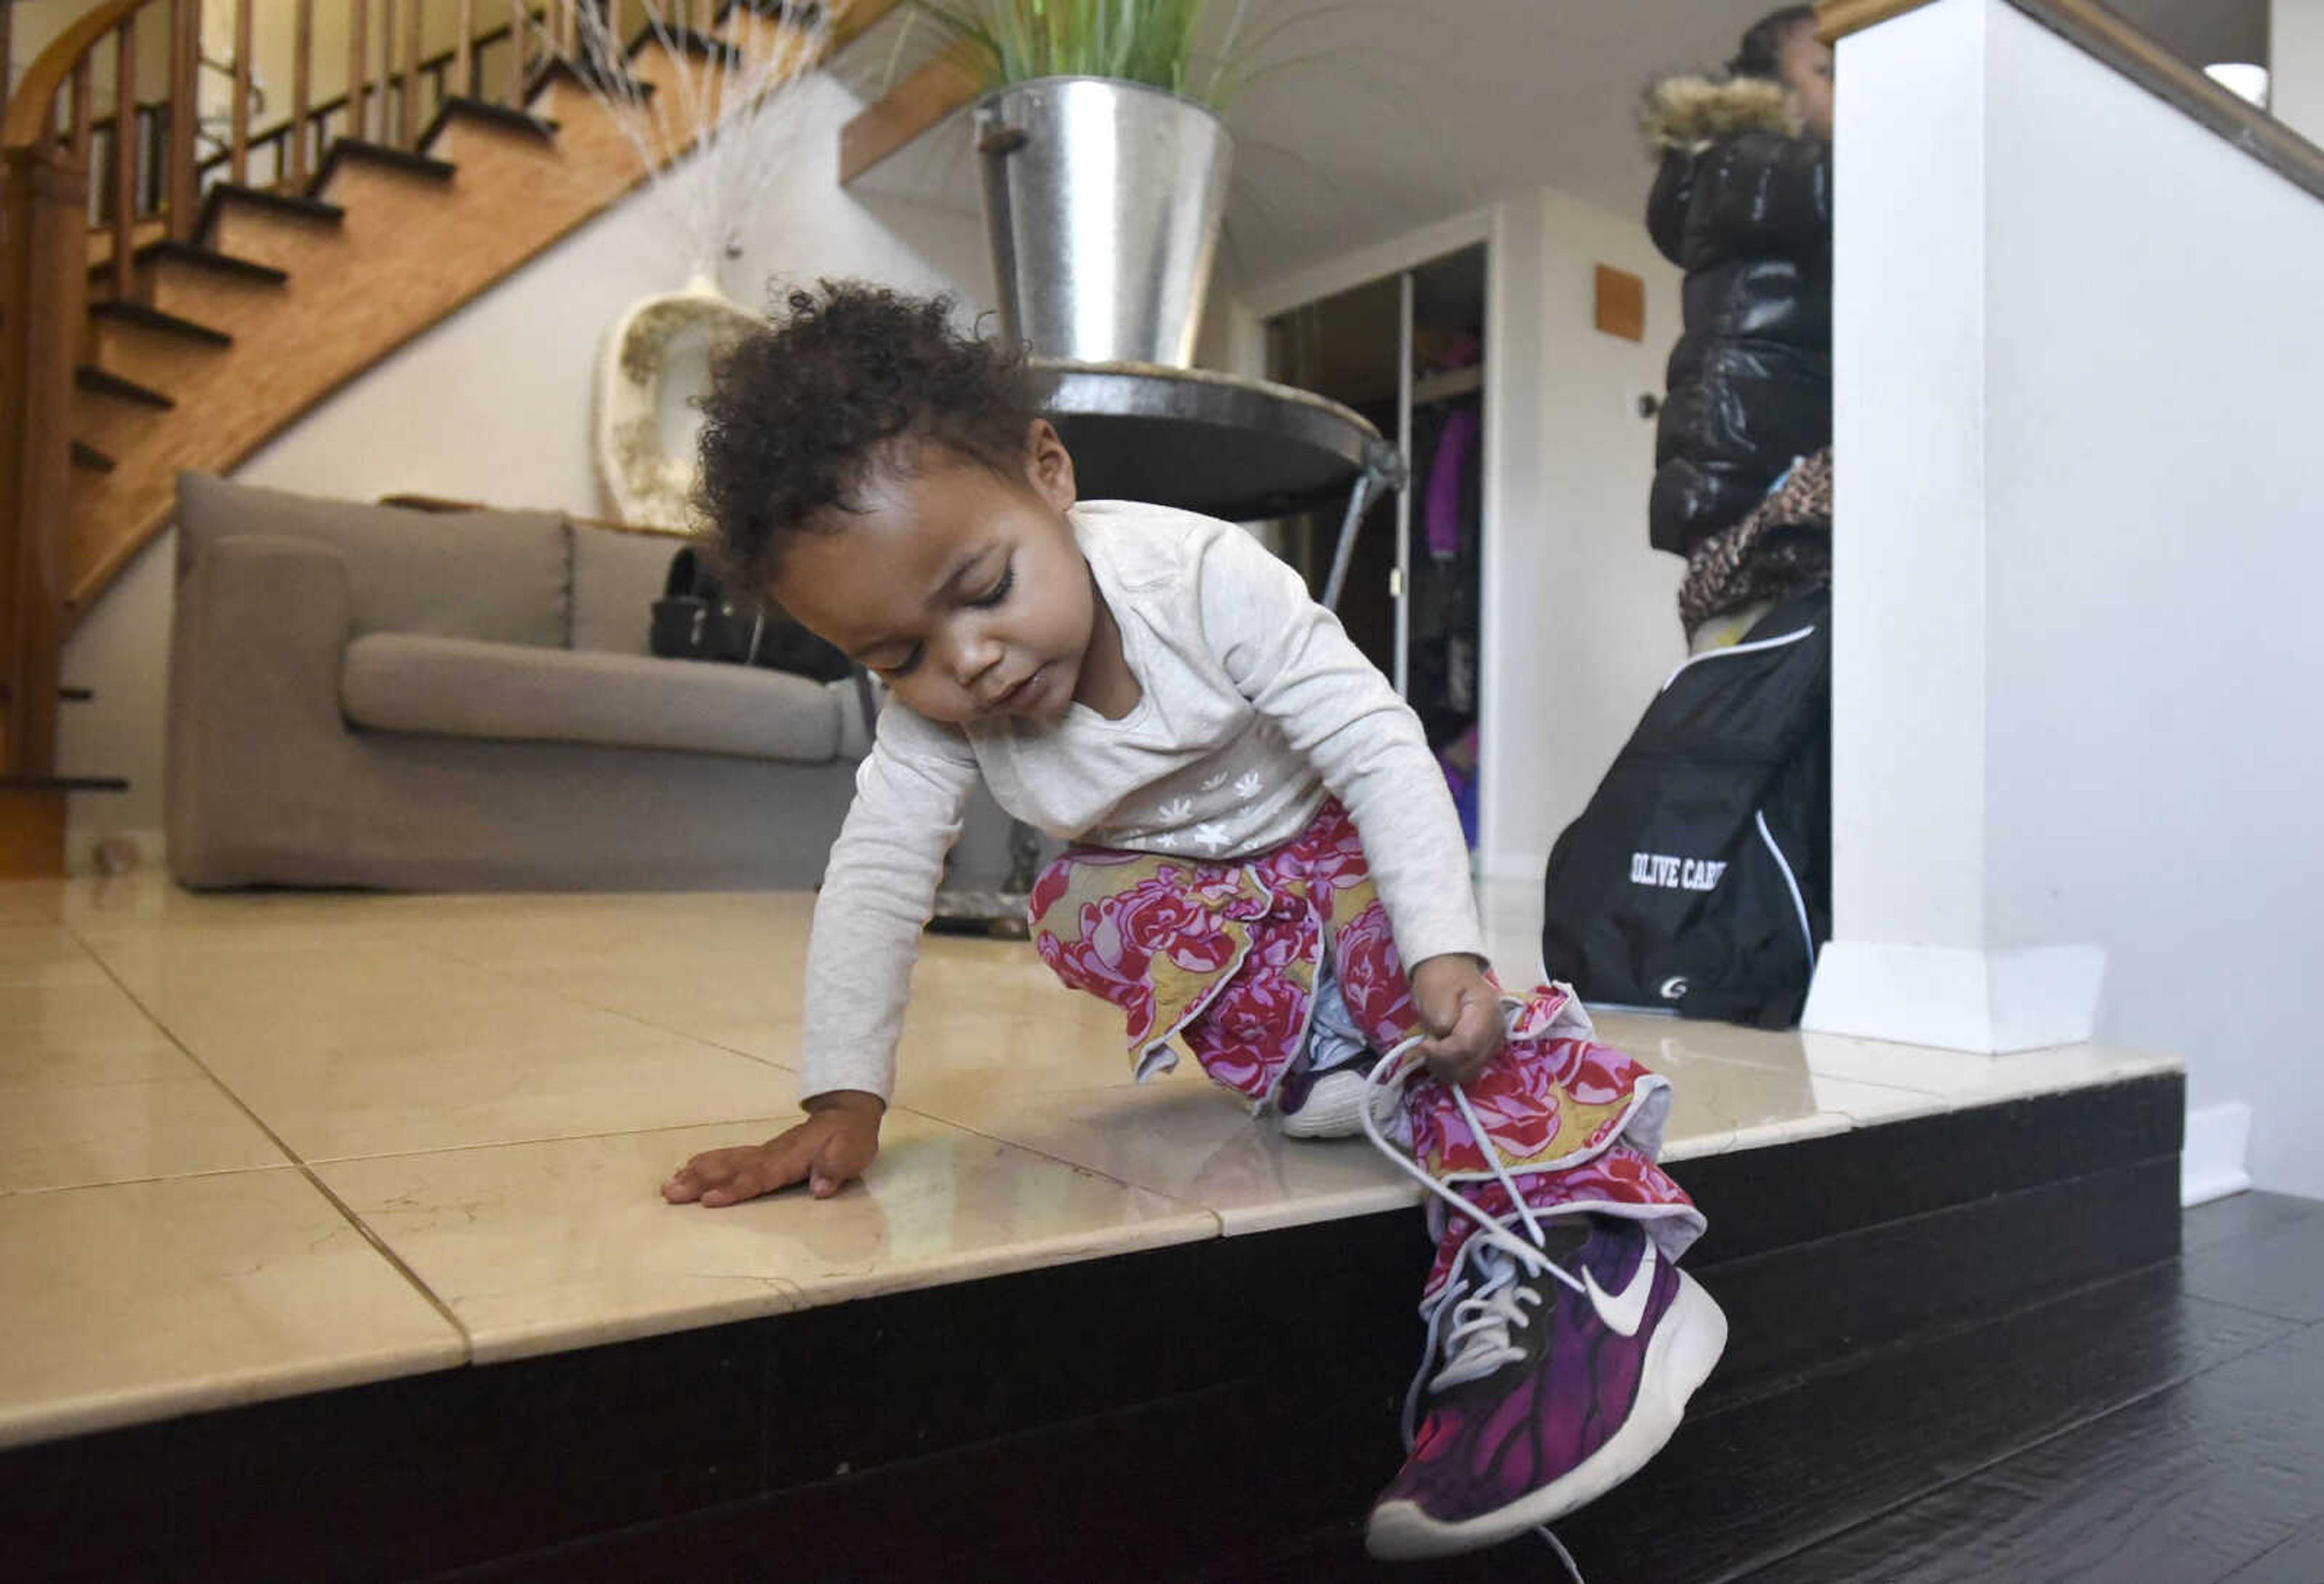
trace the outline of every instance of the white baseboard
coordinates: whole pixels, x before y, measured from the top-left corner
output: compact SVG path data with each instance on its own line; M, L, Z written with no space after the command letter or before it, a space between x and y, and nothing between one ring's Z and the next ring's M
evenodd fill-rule
M1836 940L1827 944L1820 957L1801 1027L1809 1030L1993 1054L2086 1042L2095 1035L2106 961L2104 950L2094 944L1997 951Z
M2190 1207L2248 1190L2253 1184L2246 1167L2251 1117L2249 1106L2236 1101L2189 1110L2181 1161L2181 1207Z

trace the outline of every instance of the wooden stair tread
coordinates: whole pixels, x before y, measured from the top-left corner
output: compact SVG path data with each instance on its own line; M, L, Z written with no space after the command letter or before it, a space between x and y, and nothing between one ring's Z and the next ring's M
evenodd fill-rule
M309 188L309 196L324 191L341 165L355 161L438 182L450 182L456 170L449 161L367 140L340 137L331 144Z
M617 78L597 71L587 64L560 58L552 58L535 69L526 86L525 96L529 103L558 81L568 81L587 89L596 83L649 98L657 91L654 83L634 76Z
M733 43L691 28L682 27L669 31L666 46L684 53L709 60L721 67L732 66L745 60L744 52ZM650 45L665 42L663 38L650 28L641 31L629 46L629 53L632 59Z
M288 281L287 272L264 262L230 255L198 243L165 239L142 246L134 255L141 264L173 262L217 275L260 284L280 285Z
M76 385L78 390L91 394L113 398L146 409L163 410L174 409L176 403L170 396L96 364L83 364L76 369Z
M175 262L216 274L264 284L280 285L288 281L288 272L263 262L225 253L202 244L166 239L141 251L141 260L155 262Z
M229 204L240 204L281 216L334 226L343 222L346 213L341 207L316 198L236 183L222 181L213 184L205 196L201 217L195 235L205 237L214 235L217 215Z
M556 121L535 115L527 111L469 97L456 96L446 98L419 141L418 147L424 151L432 147L453 121L466 120L535 137L544 143L554 143L559 128Z
M134 300L115 299L92 304L88 310L92 317L124 323L173 336L184 340L218 348L232 346L235 338L228 333Z
M118 465L111 456L78 439L70 441L71 461L76 467L98 474L111 474Z

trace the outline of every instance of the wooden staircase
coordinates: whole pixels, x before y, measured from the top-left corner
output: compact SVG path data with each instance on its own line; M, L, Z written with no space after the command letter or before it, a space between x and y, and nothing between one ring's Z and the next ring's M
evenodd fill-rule
M78 618L169 521L180 470L229 470L336 390L599 213L647 178L637 149L586 85L575 7L590 5L629 45L626 70L645 95L677 76L671 48L689 55L792 53L807 69L893 9L899 0L842 0L828 12L785 0L687 0L653 14L686 23L657 33L625 0L555 0L518 23L481 30L463 0L455 50L423 60L415 0L399 31L392 0L375 0L383 68L368 78L363 46L350 62L353 92L319 105L308 102L313 0L299 0L299 60L291 115L270 130L251 126L252 0L232 0L237 41L232 124L217 155L200 158L189 115L201 0L114 0L96 7L29 68L0 127L5 159L5 274L0 274L0 826L19 822L10 797L42 798L32 861L0 853L0 868L61 870L60 783L54 778L58 651ZM167 96L150 105L135 88L140 28L168 28L173 60ZM106 66L135 112L129 138L92 112ZM477 93L495 66L503 87L490 99ZM366 6L354 0L352 24L363 40Z

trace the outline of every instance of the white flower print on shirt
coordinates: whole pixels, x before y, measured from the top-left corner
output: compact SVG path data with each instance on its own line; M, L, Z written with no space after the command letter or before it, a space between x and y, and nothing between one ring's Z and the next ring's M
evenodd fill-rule
M1214 791L1226 783L1229 778L1229 771L1222 770L1206 778L1200 784L1199 790L1205 793Z
M1193 833L1193 837L1213 853L1220 852L1228 844L1230 839L1224 827L1216 822L1205 822L1196 826Z
M1257 796L1264 787L1263 779L1257 770L1249 770L1236 779L1233 789L1238 797L1247 801Z
M1182 797L1168 800L1158 808L1156 817L1161 823L1173 825L1182 824L1191 817L1193 811L1193 799Z

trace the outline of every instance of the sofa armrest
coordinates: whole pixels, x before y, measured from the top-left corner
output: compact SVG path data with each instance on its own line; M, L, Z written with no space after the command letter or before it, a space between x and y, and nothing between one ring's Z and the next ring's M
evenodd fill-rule
M280 879L278 856L347 846L355 748L340 710L342 658L351 636L349 576L346 556L335 547L303 539L249 534L219 538L180 559L172 631L165 780L168 858L174 875L189 887L229 886Z

